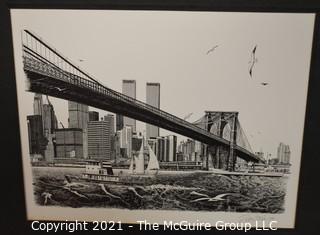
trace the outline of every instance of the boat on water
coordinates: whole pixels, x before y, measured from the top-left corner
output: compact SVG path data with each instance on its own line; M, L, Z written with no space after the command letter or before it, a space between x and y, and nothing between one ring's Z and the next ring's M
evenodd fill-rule
M143 144L142 144L140 149L139 154L137 157L133 156L130 162L130 165L129 170L132 175L148 175L148 176L157 174L160 168L159 163L156 156L150 146L148 144L147 146L149 154L149 159L148 164L146 169L144 169L144 163L145 165L144 158L144 153Z
M85 172L83 173L81 178L87 181L107 183L128 184L130 185L135 184L139 184L144 185L150 183L156 176L160 168L159 163L152 149L147 145L148 150L149 154L149 159L148 164L145 170L144 163L144 145L142 141L138 156L132 156L128 173L120 171L117 175L115 175L110 162L106 162L95 160L88 160L85 168Z

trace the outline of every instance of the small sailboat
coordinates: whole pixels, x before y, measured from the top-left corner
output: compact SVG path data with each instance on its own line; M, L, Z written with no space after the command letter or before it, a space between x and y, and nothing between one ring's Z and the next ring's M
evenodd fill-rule
M155 154L149 145L147 145L149 154L149 159L148 164L146 169L144 169L144 146L142 142L138 156L135 157L133 156L130 163L129 171L134 174L143 175L153 175L157 174L159 169L160 169L159 164L159 163Z
M160 168L159 163L155 154L149 145L148 144L149 156L149 160L148 165L146 171L149 174L157 174Z
M116 184L137 185L146 185L152 183L155 176L158 172L160 168L159 163L155 154L149 145L147 145L148 150L149 154L149 159L148 164L146 169L144 169L144 145L142 141L138 156L132 156L129 168L129 174L120 173L116 175L113 174L111 163L105 163L101 161L93 160L87 161L87 163L85 171L82 175L82 179L86 181L99 182Z
M138 156L136 157L135 158L135 174L143 174L145 173L144 168L144 148L143 143L142 141Z

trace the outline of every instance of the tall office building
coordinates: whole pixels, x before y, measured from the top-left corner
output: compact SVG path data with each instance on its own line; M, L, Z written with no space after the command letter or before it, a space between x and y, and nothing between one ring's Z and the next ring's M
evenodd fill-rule
M290 156L291 154L290 150L289 145L283 144L285 143L280 143L277 150L277 155L278 163L283 164L290 164Z
M123 130L124 130L125 134L126 146L127 151L126 151L128 159L129 158L133 157L132 156L132 144L133 128L130 126L125 126Z
M125 126L122 130L117 132L119 136L119 145L123 156L121 157L130 158L132 157L132 139L133 135L132 128L131 126Z
M166 137L168 144L167 149L168 147L167 154L168 154L167 157L167 161L171 162L173 161L177 161L176 155L177 149L177 136L173 135L172 135Z
M153 141L155 142L153 147L151 148L155 149L155 151L158 161L164 162L168 162L177 161L177 136L173 135L168 135L170 136L161 137L163 136L158 137L155 139L150 138L150 145Z
M89 121L88 124L88 155L90 159L102 159L109 160L111 159L112 145L111 135L112 129L111 125L109 120L102 120L100 121Z
M156 154L158 161L165 161L165 138L160 136L156 138Z
M180 152L184 155L183 156L184 161L195 161L200 159L196 159L196 155L195 152L198 151L199 151L199 146L196 146L196 144L195 140L189 139L185 140L187 141L182 141L178 147L178 152Z
M43 99L42 94L35 93L34 97L33 108L33 114L35 115L39 115L41 116L42 124L42 128L44 134L44 128L43 130L44 125L44 121L42 117L43 115Z
M115 159L116 157L116 144L115 127L115 118L113 114L108 114L104 116L104 121L107 121L110 128L109 139L110 137L111 151L111 159Z
M51 104L49 99L47 95L46 98L43 103L42 110L42 116L43 126L44 136L47 138L48 142L44 153L46 161L51 162L54 160L55 155L54 144L53 142L55 133L54 130L58 128L58 124L53 105Z
M116 164L121 157L120 148L120 135L119 131L116 131L114 137L114 154L115 152L114 158Z
M48 143L48 141L45 137L43 133L42 115L31 115L27 117L28 132L29 146L29 153L32 155L40 155L44 158L44 152Z
M42 95L40 94L35 93L33 107L33 113L34 115L38 115L42 116L43 115L43 111L42 106L43 108L43 102Z
M47 96L47 98L43 104L42 110L43 116L42 114L43 123L43 127L45 136L47 137L55 132L53 131L58 128L58 124L54 109L53 105L52 105Z
M47 96L44 102L41 94L35 94L34 99L33 107L34 111L34 115L28 117L28 125L29 137L31 138L30 151L31 154L41 154L44 158L45 161L53 161L54 155L54 144L53 146L54 131L58 125L53 106L50 102ZM40 136L39 130L43 131ZM39 148L42 150L39 152Z
M88 157L88 141L87 143L88 137L88 123L89 119L88 106L86 105L71 101L68 101L68 110L69 114L68 125L69 128L78 128L82 129L83 133L83 157L86 158Z
M78 128L64 128L62 129L57 129L55 130L56 142L56 158L58 159L62 159L83 158L83 138L82 129Z
M199 141L195 141L195 146L194 161L196 161L197 162L201 160L202 154L203 144Z
M88 106L86 105L71 101L68 101L68 109L69 113L68 126L70 128L76 128L87 129L87 125L89 118L88 110Z
M123 123L123 116L119 114L116 114L116 131L122 130L124 126Z
M136 99L136 81L134 80L123 80L122 83L122 94L123 94L132 98ZM117 125L117 130L120 130L126 126L131 126L133 132L136 132L136 120L131 118L120 115L117 114L116 120L117 122L116 127Z
M154 107L159 108L160 108L160 83L147 83L146 86L146 103ZM152 138L157 138L159 135L159 127L150 124L146 124L146 135L147 139Z
M43 131L46 137L47 137L49 133L53 134L54 129L58 128L58 124L56 116L54 110L54 108L49 99L48 95L44 101L41 94L35 94L34 99L33 107L34 109L34 115L40 115L42 119L42 121Z
M115 134L115 130L114 123L115 125L114 115L110 114L108 114L104 116L104 121L108 122L108 124L110 128L110 135L114 135Z
M169 139L166 137L164 137L164 161L167 162L169 161L169 149L170 151L169 146Z

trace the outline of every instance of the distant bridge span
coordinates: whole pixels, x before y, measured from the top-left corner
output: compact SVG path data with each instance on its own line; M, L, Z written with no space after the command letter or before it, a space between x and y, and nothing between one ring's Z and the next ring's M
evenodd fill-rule
M63 99L82 103L100 109L116 113L169 130L187 137L197 140L210 146L216 145L231 146L231 142L223 138L171 114L106 87L76 66L37 36L29 31L25 30L22 37L23 45L23 60L24 70L27 76L29 83L28 91L44 94ZM235 143L232 147L235 155L248 161L257 162L261 160L253 153Z

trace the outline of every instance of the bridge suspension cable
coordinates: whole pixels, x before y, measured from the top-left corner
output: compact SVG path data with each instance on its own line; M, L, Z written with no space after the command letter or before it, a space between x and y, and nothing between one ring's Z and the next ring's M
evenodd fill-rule
M237 141L236 139L237 145L238 145L248 150L248 151L253 152L252 148L246 135L238 119L237 121Z
M24 29L21 36L23 49L24 53L26 53L34 57L43 62L48 63L58 69L63 73L68 72L81 77L88 79L101 86L106 87L105 86L82 69L77 66L67 58L60 53L53 47L51 46L37 35L29 30Z
M236 144L240 147L245 149L248 151L253 153L253 151L249 141L243 129L241 124L237 118L237 133ZM209 125L212 125L221 121L221 114L220 116L218 111L217 114L211 116L210 119L206 118L206 116L203 116L199 119L192 123L195 125L200 126L203 128L204 128ZM230 140L231 136L230 135L230 130L231 130L229 126L225 126L225 128L228 128L227 132L229 133L227 140ZM224 119L225 120L232 117L233 116L229 116ZM223 138L224 138L223 134L222 137Z

